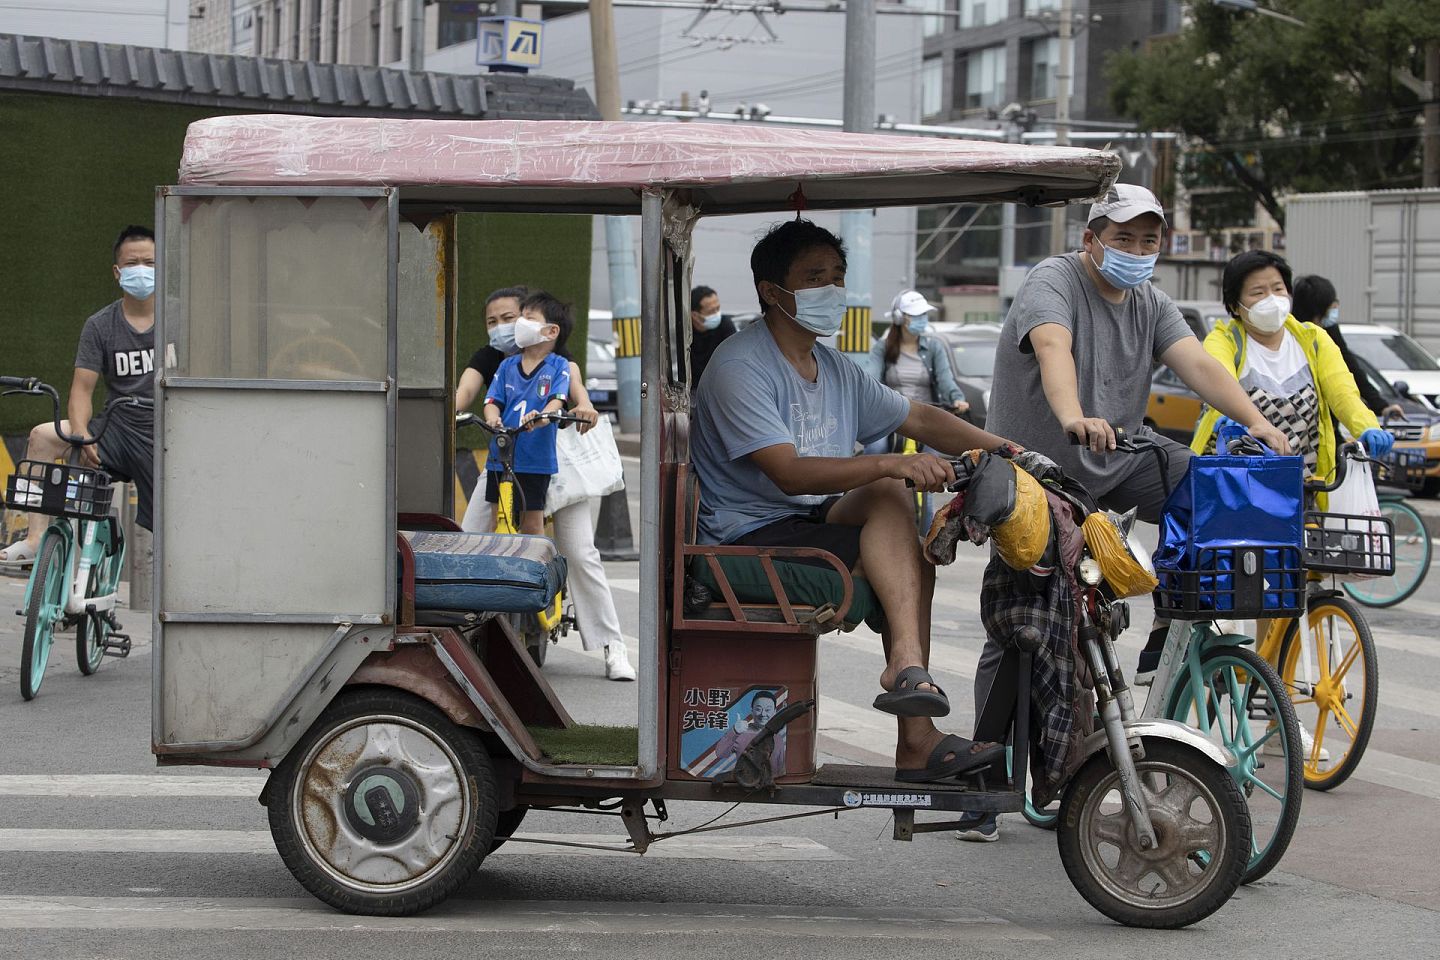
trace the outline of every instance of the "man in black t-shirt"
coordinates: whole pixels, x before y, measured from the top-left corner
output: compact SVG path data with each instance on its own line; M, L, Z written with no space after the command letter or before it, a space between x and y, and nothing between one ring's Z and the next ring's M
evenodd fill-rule
M68 434L91 437L94 389L103 377L108 397L153 398L155 249L153 232L143 226L126 226L113 246L113 276L122 289L122 297L86 319L79 342L62 430ZM125 406L112 408L100 444L80 447L83 462L91 466L103 466L115 480L135 483L137 495L137 523L146 529L151 529L153 457L153 410ZM31 430L25 459L55 461L69 452L70 445L57 434L53 423L42 423ZM32 563L49 518L32 513L27 538L0 551L0 564L25 565Z
M702 375L714 352L722 342L735 333L736 329L729 317L722 314L718 295L714 289L704 285L693 288L691 295L691 317L692 329L690 355L693 388L700 383Z

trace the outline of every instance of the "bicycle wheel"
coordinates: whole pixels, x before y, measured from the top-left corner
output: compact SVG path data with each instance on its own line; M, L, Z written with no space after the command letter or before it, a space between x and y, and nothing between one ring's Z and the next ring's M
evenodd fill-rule
M1211 646L1202 653L1200 685L1193 683L1187 669L1177 678L1168 702L1166 716L1203 731L1232 753L1239 762L1232 772L1249 805L1253 827L1250 857L1242 882L1255 882L1273 869L1287 850L1299 817L1303 791L1302 749L1298 718L1275 669L1251 649L1232 646ZM1197 710L1197 696L1205 702Z
M23 637L20 676L22 698L27 701L35 698L42 683L52 645L55 624L63 617L66 587L67 558L65 540L48 532L43 539L32 576Z
M110 544L109 539L110 524L100 524L96 538L101 547L101 556L91 568L86 593L87 598L107 595L117 590L123 559L123 540L118 544ZM98 620L99 628L95 629L96 620L83 615L76 626L76 659L81 673L88 676L98 671L104 659L105 645L111 631L109 623L102 619Z
M1423 582L1431 564L1433 548L1429 532L1420 514L1406 503L1398 500L1385 500L1380 503L1381 515L1390 519L1394 525L1395 573L1390 577L1381 577L1359 582L1343 582L1342 587L1350 597L1367 606L1381 608L1397 605L1412 595Z
M1280 653L1280 674L1302 725L1314 742L1304 751L1305 786L1313 789L1330 790L1344 782L1356 769L1370 738L1378 697L1378 657L1370 629L1356 606L1344 597L1329 596L1312 599L1303 630L1298 619L1290 621Z

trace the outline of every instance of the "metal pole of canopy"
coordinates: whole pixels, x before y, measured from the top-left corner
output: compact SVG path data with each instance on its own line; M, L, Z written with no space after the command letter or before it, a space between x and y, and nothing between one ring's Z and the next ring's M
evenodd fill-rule
M872 339L871 325L873 281L872 252L874 212L870 210L845 210L841 216L841 234L847 250L848 266L846 276L847 308L837 347L853 360L863 364L870 350ZM845 7L846 18L843 129L848 132L873 133L875 121L876 0L848 0Z
M638 433L640 429L640 353L641 303L632 227L627 217L606 217L605 227L611 304L615 342L619 424L622 433ZM603 121L618 121L622 119L612 0L598 0L589 5L596 102Z

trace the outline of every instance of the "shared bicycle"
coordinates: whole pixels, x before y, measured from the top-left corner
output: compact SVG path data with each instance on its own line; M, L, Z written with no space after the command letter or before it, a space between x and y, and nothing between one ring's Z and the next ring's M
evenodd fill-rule
M23 459L6 483L5 502L10 509L53 517L43 534L19 614L25 617L20 670L21 695L27 702L39 694L56 632L74 626L76 631L76 658L81 673L88 676L97 672L106 656L126 657L132 645L116 617L126 545L120 524L110 511L113 490L111 476L102 468ZM1 395L47 396L52 401L55 432L76 449L98 443L118 406L149 407L150 400L123 396L111 400L97 419L93 437L72 436L62 428L60 398L55 388L35 378L0 377Z

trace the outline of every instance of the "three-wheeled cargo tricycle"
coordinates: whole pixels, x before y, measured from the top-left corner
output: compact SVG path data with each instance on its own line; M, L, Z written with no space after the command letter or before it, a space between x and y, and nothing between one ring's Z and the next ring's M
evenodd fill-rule
M342 911L411 914L445 899L532 809L617 812L636 854L665 837L651 828L674 800L800 805L828 813L876 807L893 813L896 839L954 826L915 813L1022 809L1031 736L1029 651L1015 644L979 721L977 737L1013 743L1013 778L1002 760L982 776L920 785L896 781L894 768L817 763L817 638L874 614L874 593L822 550L701 546L694 537L697 481L688 465L690 236L698 217L795 210L798 197L812 210L984 201L1056 204L1098 196L1114 181L1119 161L1102 152L807 131L642 123L429 121L250 116L210 119L190 127L178 185L159 188L157 494L153 748L159 763L269 768L262 796L281 857L307 890ZM642 229L642 398L638 726L615 729L576 724L513 632L508 613L542 609L563 566L546 539L460 533L452 520L457 214L473 211L639 215ZM1170 721L1137 721L1094 734L1064 791L1058 841L1068 874L1092 905L1125 924L1175 928L1209 915L1233 893L1249 851L1249 819L1225 769L1235 759L1201 735ZM717 741L738 710L770 719L749 743L723 752ZM690 580L708 583L714 603L686 603ZM827 569L793 577L799 559L829 564Z

